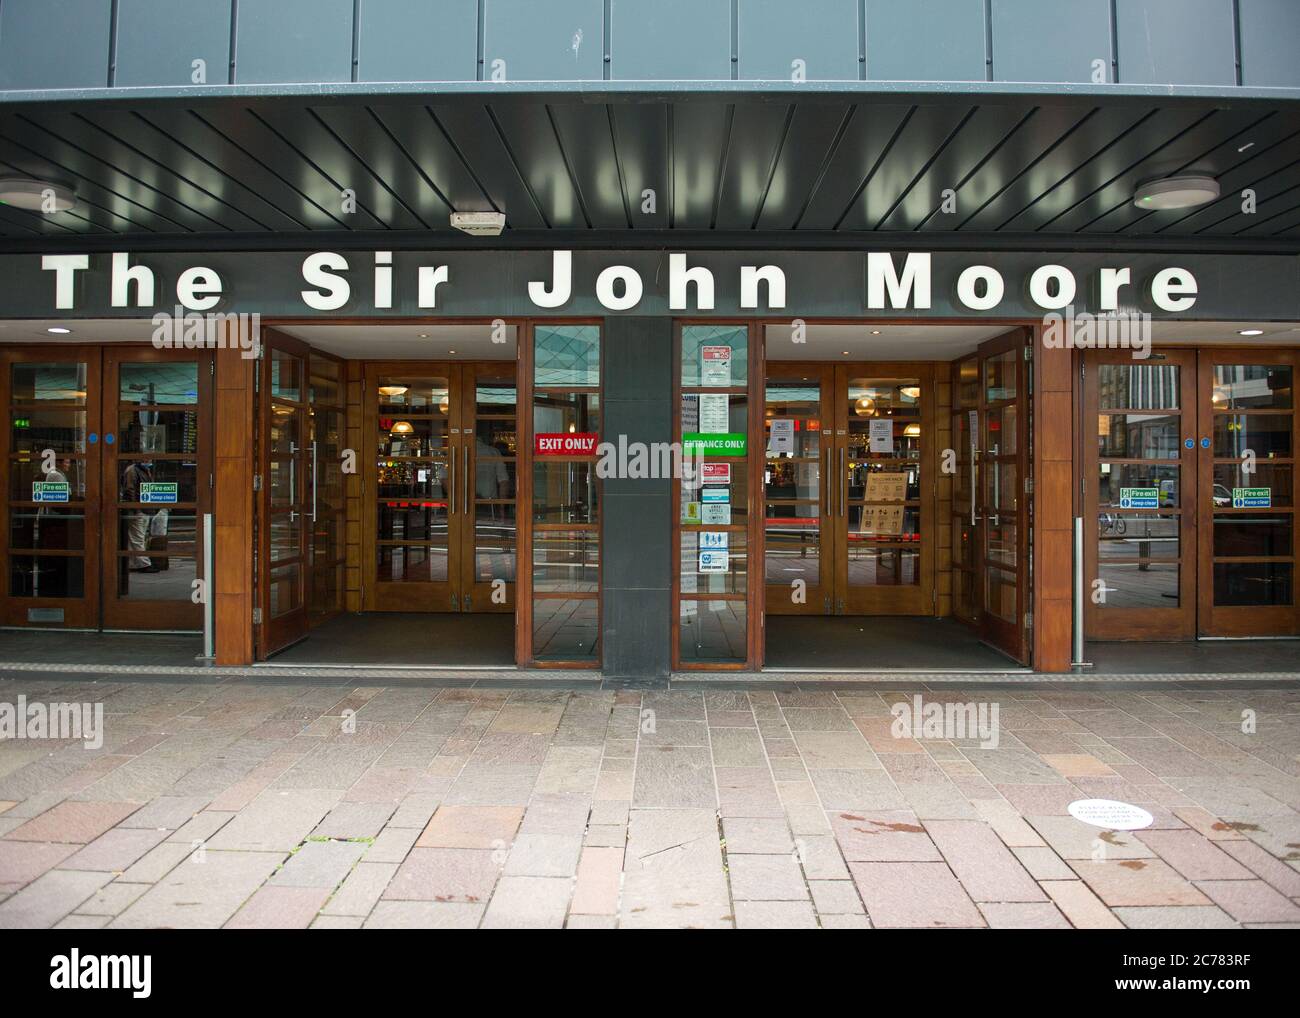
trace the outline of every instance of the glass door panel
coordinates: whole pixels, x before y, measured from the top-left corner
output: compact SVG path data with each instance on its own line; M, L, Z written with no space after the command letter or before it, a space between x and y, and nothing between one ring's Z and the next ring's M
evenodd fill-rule
M930 615L934 613L933 562L933 521L934 497L932 437L933 397L930 365L881 363L837 366L836 479L837 540L841 542L838 589L835 606L836 614Z
M278 333L270 333L259 369L262 373L258 388L262 391L260 469L263 485L259 501L259 603L262 621L259 631L259 652L262 658L305 637L308 627L307 595L310 564L308 550L312 537L310 429L308 378L308 349L305 344Z
M101 351L97 349L70 347L62 349L0 351L0 407L5 412L3 465L7 475L3 487L4 538L0 538L0 563L6 595L0 625L90 628L99 626L100 500L101 455L100 450Z
M1300 633L1295 584L1295 506L1300 495L1295 468L1295 378L1300 365L1294 352L1223 350L1202 350L1199 355L1199 489L1196 494L1198 515L1207 523L1201 529L1198 570L1199 634L1205 636L1285 636Z
M766 611L771 614L828 614L834 609L834 514L828 503L833 440L834 370L830 366L768 363L764 419L765 444L764 513ZM694 510L702 519L731 521L732 506L702 500Z
M1195 489L1197 431L1196 408L1189 400L1195 389L1195 355L1180 351L1164 351L1147 361L1135 360L1125 352L1100 352L1087 358L1084 375L1085 470L1085 628L1088 636L1112 639L1180 639L1195 633L1195 568L1197 513L1192 493Z
M211 494L210 426L212 371L211 353L113 347L104 351L104 431L102 439L105 497L102 517L104 565L102 587L104 628L202 629L203 607L194 597L196 580L202 579L202 515L208 511Z
M517 534L516 498L519 458L517 434L517 394L514 362L463 365L462 459L471 482L462 487L462 565L461 582L463 610L513 612L516 604Z

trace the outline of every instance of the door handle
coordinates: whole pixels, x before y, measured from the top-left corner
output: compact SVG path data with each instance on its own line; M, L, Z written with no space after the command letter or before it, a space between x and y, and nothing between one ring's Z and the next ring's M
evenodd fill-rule
M457 493L455 464L456 460L454 448L449 447L446 468L446 491L448 515L452 515L455 511L455 501Z
M841 517L846 517L847 496L846 453L846 449L842 446L840 450L839 482L840 486L840 513Z
M463 496L462 503L464 513L468 514L470 510L469 501L470 501L469 492L470 487L469 480L470 476L469 467L469 449L467 444L464 448L464 457L463 461L464 469L464 479L462 483Z
M313 440L310 447L311 451L312 502L311 519L314 525L317 521L317 494L318 488L317 455L317 442Z

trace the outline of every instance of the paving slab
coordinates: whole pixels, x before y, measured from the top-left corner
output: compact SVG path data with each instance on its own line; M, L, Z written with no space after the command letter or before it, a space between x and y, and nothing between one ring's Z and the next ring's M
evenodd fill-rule
M873 926L878 928L899 927L981 927L987 925L979 910L945 863L911 862L849 862L849 869L860 893Z
M193 856L174 868L147 892L127 908L110 924L111 928L158 928L162 927L217 928L225 924L248 898L260 888L285 858L285 854L276 852L229 851L206 851L200 856Z

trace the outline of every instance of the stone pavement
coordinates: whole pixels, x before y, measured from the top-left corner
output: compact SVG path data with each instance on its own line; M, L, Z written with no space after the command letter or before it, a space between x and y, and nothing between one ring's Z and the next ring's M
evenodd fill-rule
M99 750L71 741L0 740L0 927L807 927L1215 927L1300 925L1300 686L1029 687L811 691L612 692L593 690L367 687L251 683L76 683L35 676L0 682L0 703L103 701L106 732ZM1000 732L996 749L970 739L894 738L890 706L918 692L928 701L998 703ZM1149 830L1114 834L1076 822L1066 811L1071 800L1096 797L1139 803L1156 817ZM1254 711L1256 732L1242 734L1243 711Z

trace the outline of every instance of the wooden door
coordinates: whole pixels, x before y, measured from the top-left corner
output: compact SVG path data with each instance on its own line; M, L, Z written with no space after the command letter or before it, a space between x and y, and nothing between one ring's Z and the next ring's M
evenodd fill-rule
M982 639L1021 663L1028 663L1029 561L1029 501L1027 479L1029 475L1029 331L1018 329L982 345L979 350L979 385L976 435L974 496L976 501L975 580L979 593L977 630Z
M96 347L52 345L0 350L0 407L4 408L0 522L0 571L5 585L0 603L0 625L97 628L100 622L101 460L101 350Z
M1300 634L1300 610L1295 591L1295 507L1300 498L1300 479L1295 466L1296 433L1295 380L1300 364L1296 351L1213 348L1199 350L1195 398L1199 425L1195 432L1197 468L1196 513L1200 523L1197 533L1197 634L1207 637L1290 636Z
M203 515L210 511L213 484L211 451L213 352L132 347L106 347L103 354L102 442L102 627L109 629L202 630L203 602L196 595L196 581L202 579Z
M309 627L307 596L311 507L308 499L309 439L308 345L278 332L264 333L264 351L259 365L260 421L257 572L260 615L259 651L262 658L305 637Z
M855 615L932 615L934 611L934 398L932 365L924 363L871 362L835 366L835 548L836 576L835 613Z
M819 363L768 362L766 369L764 416L765 455L764 486L764 556L766 576L766 612L776 615L831 614L835 603L836 551L835 527L838 521L831 492L837 476L834 469L835 366ZM720 511L700 502L701 523L704 514Z
M1085 631L1089 638L1111 640L1180 640L1196 634L1198 435L1196 356L1191 351L1161 350L1146 360L1135 360L1127 350L1090 352L1083 368L1084 413Z
M458 394L461 364L395 361L367 363L361 459L364 472L362 507L363 555L367 556L364 605L370 611L454 612L461 610L459 520L464 515L469 483Z
M458 446L463 479L457 512L453 514L453 540L459 553L458 586L462 611L513 612L516 606L517 536L517 474L520 461L518 450L518 398L515 361L499 362L472 362L458 365L453 393L460 405Z

